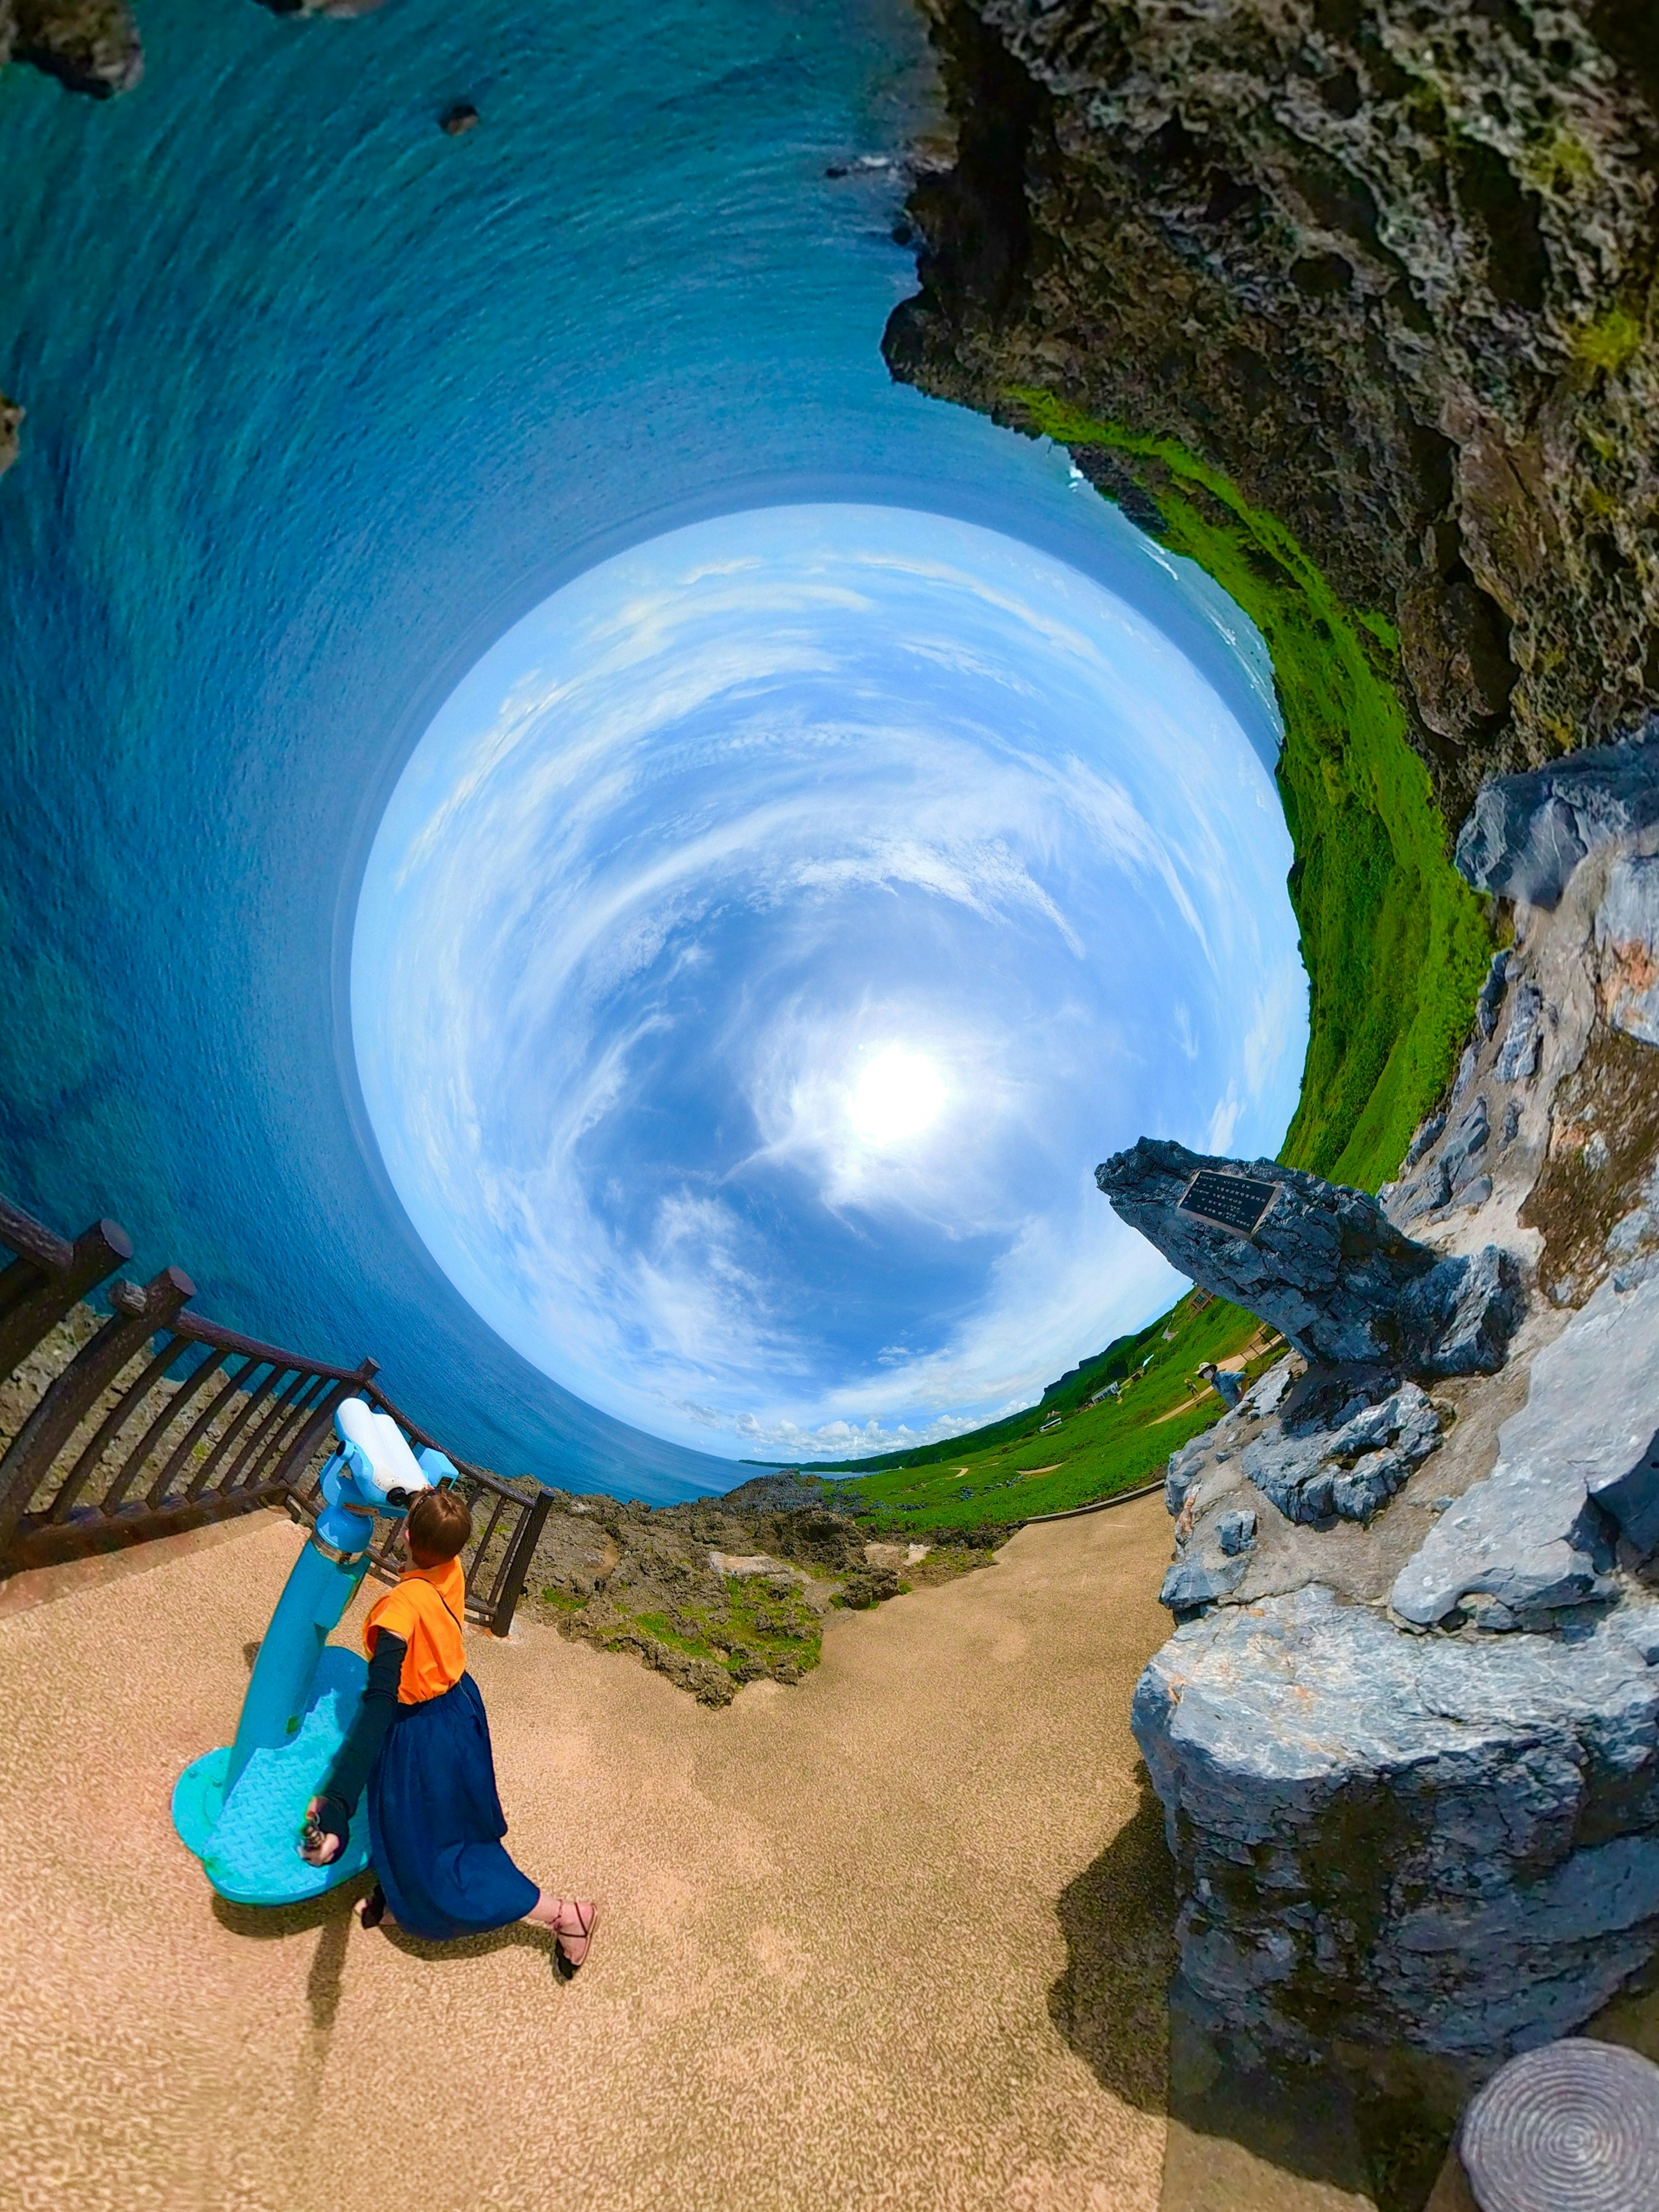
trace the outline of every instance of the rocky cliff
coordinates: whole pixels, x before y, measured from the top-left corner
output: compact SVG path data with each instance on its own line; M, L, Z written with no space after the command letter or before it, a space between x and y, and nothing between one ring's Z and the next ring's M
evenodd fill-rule
M1188 497L1215 502L1193 462L1283 526L1348 605L1382 617L1399 650L1389 672L1454 822L1485 775L1624 730L1659 699L1659 462L1650 430L1659 399L1652 318L1659 236L1659 49L1647 0L1222 0L1200 9L1156 0L925 0L957 131L955 166L921 179L910 207L923 239L921 294L892 316L885 348L894 374L1022 427L1054 428L1101 488L1156 527L1173 465Z
M1424 1127L1381 1206L1265 1163L1211 1161L1143 1144L1101 1170L1102 1189L1210 1289L1304 1304L1290 1333L1301 1347L1168 1465L1176 1554L1162 1592L1179 1626L1140 1683L1133 1717L1183 1877L1178 1996L1188 2018L1234 2053L1320 2060L1398 2085L1448 2124L1462 2094L1506 2055L1583 2025L1659 1944L1659 744L1595 750L1486 790L1459 848L1473 877L1511 888L1514 943L1492 963L1449 1099ZM1445 1365L1436 1345L1395 1327L1417 1251L1450 1265L1504 1252L1531 1290L1504 1361ZM1328 1265L1334 1235L1351 1265Z

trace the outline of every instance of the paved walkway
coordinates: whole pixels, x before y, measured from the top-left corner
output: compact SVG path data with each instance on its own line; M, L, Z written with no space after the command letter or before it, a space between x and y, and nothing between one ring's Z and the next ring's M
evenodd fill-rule
M601 1893L609 1914L591 1969L561 1986L540 1937L520 1930L445 1950L358 1929L339 1904L261 1916L218 1904L170 1829L167 1796L180 1765L229 1734L258 1638L301 1539L271 1516L160 1563L0 1620L0 1729L10 1785L0 1818L0 2162L13 2212L1156 2212L1164 2160L1168 1880L1125 1718L1133 1679L1167 1627L1154 1599L1169 1542L1162 1503L1155 1499L1021 1534L991 1570L832 1624L821 1668L799 1690L760 1683L713 1715L640 1668L523 1624L509 1644L472 1635L471 1664L489 1703L514 1855L548 1886Z

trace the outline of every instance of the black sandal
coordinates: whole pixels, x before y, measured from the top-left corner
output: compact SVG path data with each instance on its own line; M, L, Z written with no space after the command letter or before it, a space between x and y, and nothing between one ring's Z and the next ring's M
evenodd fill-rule
M589 1911L584 1925L581 1907L582 1900L571 1899L560 1900L571 1907L578 1924L574 1931L562 1931L554 1924L556 1966L562 1980L569 1981L587 1960L600 1915L600 1906L597 1902L589 1901ZM563 1948L567 1942L582 1943L582 1958L573 1960Z
M368 1896L362 1902L359 1914L361 1925L366 1929L372 1929L379 1926L384 1919L386 1910L386 1899L380 1884L377 1881Z

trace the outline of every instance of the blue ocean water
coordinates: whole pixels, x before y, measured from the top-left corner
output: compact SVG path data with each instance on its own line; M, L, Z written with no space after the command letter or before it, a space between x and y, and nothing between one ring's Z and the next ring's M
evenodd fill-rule
M249 0L140 0L148 70L133 94L94 104L21 68L0 77L2 386L27 409L22 458L0 484L0 664L7 862L0 887L0 1186L64 1230L108 1212L135 1235L138 1272L182 1263L216 1318L328 1358L378 1357L392 1394L465 1454L553 1480L659 1498L730 1482L732 1468L603 1418L549 1382L487 1329L431 1261L387 1182L356 1089L347 1000L351 924L369 842L400 768L441 702L490 642L563 580L623 546L702 515L786 501L860 500L933 508L1025 538L1106 580L1188 652L1271 757L1276 735L1260 645L1214 588L1150 545L1076 479L1064 456L889 383L878 349L886 313L915 284L910 256L889 236L901 187L891 163L927 110L927 69L916 21L878 0L669 0L649 9L402 0L353 21L275 17ZM480 127L452 140L435 118L455 98L476 102Z

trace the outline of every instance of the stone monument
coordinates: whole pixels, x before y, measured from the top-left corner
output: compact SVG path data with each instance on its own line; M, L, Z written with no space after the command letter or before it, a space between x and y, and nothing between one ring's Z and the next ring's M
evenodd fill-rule
M1249 1163L1197 1154L1170 1140L1144 1138L1097 1168L1097 1183L1119 1214L1203 1289L1237 1303L1275 1326L1310 1362L1327 1366L1360 1366L1429 1377L1497 1370L1524 1307L1519 1271L1513 1256L1492 1245L1473 1255L1443 1256L1396 1230L1369 1195L1266 1159Z

